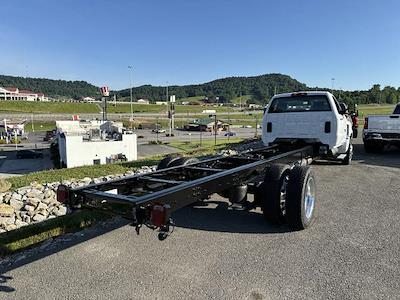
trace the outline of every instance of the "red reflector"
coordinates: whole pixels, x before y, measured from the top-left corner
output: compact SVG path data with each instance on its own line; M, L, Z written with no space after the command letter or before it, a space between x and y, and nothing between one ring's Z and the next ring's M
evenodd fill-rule
M57 201L64 203L68 201L69 191L68 187L66 185L62 185L62 184L58 186L57 193Z
M157 227L160 227L166 224L167 222L167 208L164 206L158 205L154 205L151 211L151 223Z

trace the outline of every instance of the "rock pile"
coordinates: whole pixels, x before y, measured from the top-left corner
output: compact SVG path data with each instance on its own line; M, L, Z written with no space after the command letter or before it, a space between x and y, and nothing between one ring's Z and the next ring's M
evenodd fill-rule
M22 187L14 191L0 192L0 233L18 228L33 223L39 222L67 214L71 211L64 205L56 200L56 192L60 182L41 184L34 182L29 186ZM79 180L75 179L65 180L61 183L73 188L80 187L95 183L105 182L111 180L133 175L151 172L155 170L156 166L145 166L133 171L129 171L123 174L118 174L94 178L87 177Z

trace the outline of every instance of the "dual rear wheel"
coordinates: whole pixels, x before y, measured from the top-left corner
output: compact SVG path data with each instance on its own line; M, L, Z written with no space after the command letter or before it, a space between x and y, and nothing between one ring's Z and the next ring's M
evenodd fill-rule
M260 204L263 211L264 216L267 221L273 224L280 224L287 223L293 230L301 230L307 228L312 225L315 220L316 212L316 184L314 172L309 166L296 166L292 169L287 165L274 164L267 168L264 181L255 193L255 201Z

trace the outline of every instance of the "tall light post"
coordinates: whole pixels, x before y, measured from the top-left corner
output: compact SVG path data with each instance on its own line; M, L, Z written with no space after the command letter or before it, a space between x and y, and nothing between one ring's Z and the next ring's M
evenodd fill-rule
M133 102L132 85L132 74L133 68L132 66L128 66L129 71L130 87L130 107L131 115L130 120L131 128L133 128L132 124L133 120Z
M332 83L332 87L331 89L333 92L335 78L331 78Z

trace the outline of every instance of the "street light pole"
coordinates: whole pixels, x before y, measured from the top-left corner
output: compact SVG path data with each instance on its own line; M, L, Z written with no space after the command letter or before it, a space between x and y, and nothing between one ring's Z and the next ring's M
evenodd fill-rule
M131 129L133 128L132 124L133 120L133 102L132 85L132 72L133 68L132 66L128 66L129 71L130 87L130 108L131 114L130 121Z
M333 92L335 78L331 78L332 83L332 87L331 89Z
M217 136L216 138L217 134L217 117L215 113L214 115L215 122L214 127L214 136L215 146L216 146L217 141L216 143Z

